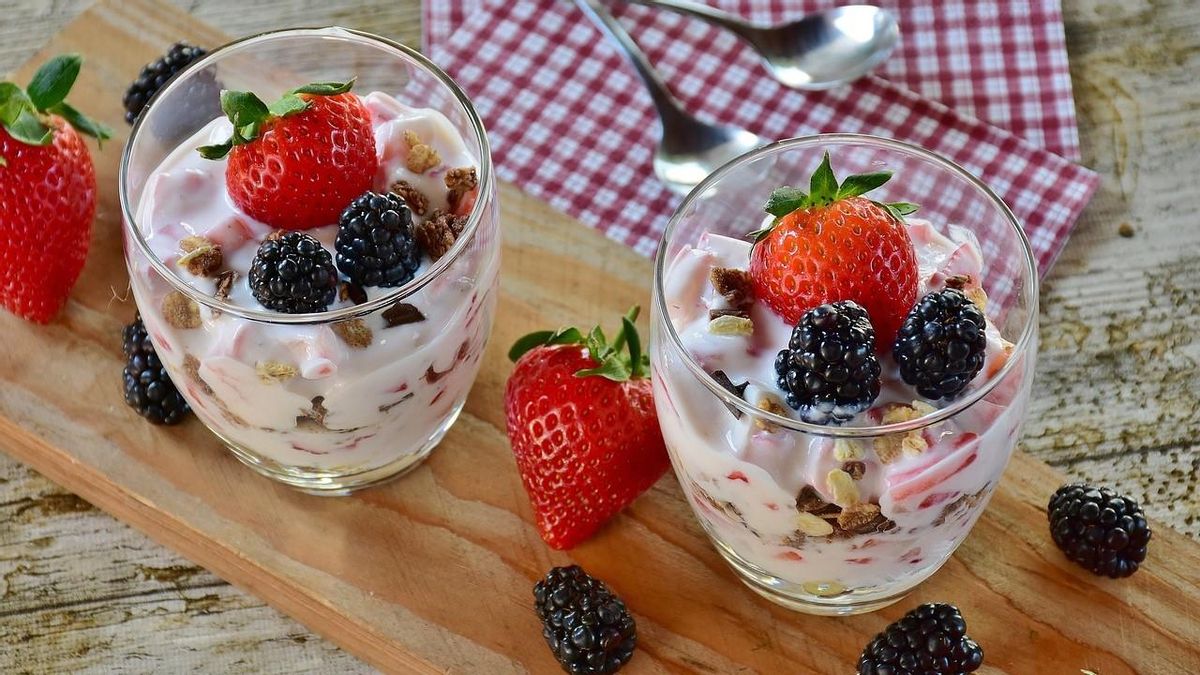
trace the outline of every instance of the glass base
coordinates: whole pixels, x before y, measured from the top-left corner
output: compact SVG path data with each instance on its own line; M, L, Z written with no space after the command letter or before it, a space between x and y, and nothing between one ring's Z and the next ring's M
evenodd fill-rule
M456 406L431 435L428 441L415 452L403 456L387 464L362 471L350 472L313 471L286 466L265 458L245 448L214 432L238 460L264 476L296 488L306 493L319 496L343 496L396 479L417 468L432 452L456 421L465 405L465 400Z
M777 604L792 610L820 616L846 616L873 612L900 601L918 585L936 571L940 565L933 566L928 572L915 579L907 579L894 587L878 587L845 591L825 585L810 586L786 581L768 573L743 559L719 540L712 539L716 548L744 584L757 594Z

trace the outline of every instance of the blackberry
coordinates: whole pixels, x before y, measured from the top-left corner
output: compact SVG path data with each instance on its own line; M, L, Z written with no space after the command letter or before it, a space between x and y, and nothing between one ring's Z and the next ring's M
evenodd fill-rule
M850 300L819 306L805 313L795 327L787 348L779 352L775 361L777 384L785 392L788 405L800 412L803 420L814 424L843 423L869 407L879 394L881 368L874 351L875 333L865 309Z
M125 398L127 404L143 417L153 424L168 425L178 424L190 412L190 408L172 381L156 353L140 316L125 327L123 333L123 351L126 357L126 363L123 374Z
M958 609L952 605L939 603L920 605L876 635L863 652L857 664L857 674L862 675L954 675L974 672L982 665L983 651L976 642L966 636L966 624Z
M317 239L303 232L289 231L270 235L261 244L254 258L248 275L250 287L255 298L266 308L286 313L304 313L324 311L336 296L338 277L330 254Z
M631 658L637 642L635 622L622 601L613 594L603 582L588 575L581 567L573 566L553 568L534 588L535 608L543 625L543 635L551 650L566 672L574 674L603 674L616 672Z
M175 75L192 63L208 53L205 49L183 42L179 42L172 46L165 55L143 67L138 77L129 87L123 97L126 121L130 124L134 123L151 98ZM196 83L211 91L213 95L212 107L219 115L219 87L212 76L199 76Z
M1146 556L1151 531L1143 512L1136 502L1108 488L1098 488L1082 484L1069 484L1058 489L1049 502L1047 510L1053 540L1069 559L1095 574L1115 578L1127 577L1136 572Z
M983 367L986 344L986 320L979 308L958 289L948 288L925 295L910 311L901 326L893 347L893 356L899 366L901 378L916 389L920 395L933 400L953 397L962 392Z
M379 194L368 191L351 202L340 216L339 228L335 243L337 268L352 282L361 286L392 287L403 285L413 278L420 264L420 252L414 237L412 213L405 201L395 193Z

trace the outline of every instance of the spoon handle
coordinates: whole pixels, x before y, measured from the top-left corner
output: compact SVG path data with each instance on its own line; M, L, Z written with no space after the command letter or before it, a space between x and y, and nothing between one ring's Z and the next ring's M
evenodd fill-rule
M751 27L748 23L735 15L692 0L628 0L630 3L665 9L692 16L708 22L713 23L739 34Z
M619 47L621 52L633 67L649 91L655 107L664 125L687 116L683 111L682 105L674 98L649 60L622 25L617 20L598 0L574 0L575 3L606 36Z

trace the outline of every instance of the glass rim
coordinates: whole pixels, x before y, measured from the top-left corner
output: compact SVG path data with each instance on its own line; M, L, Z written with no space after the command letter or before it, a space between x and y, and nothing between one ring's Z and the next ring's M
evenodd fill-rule
M491 194L493 183L490 148L484 125L468 96L449 75L421 53L394 40L368 32L339 26L285 28L258 33L234 40L212 50L174 76L150 99L133 125L122 153L118 176L118 189L125 230L155 270L177 290L211 309L261 323L280 324L319 324L359 317L384 309L414 294L445 272L464 252L473 238L486 209L483 198L477 199L466 224L451 249L433 263L425 273L379 297L358 305L312 313L289 314L243 307L204 293L180 277L154 254L137 224L127 188L127 177L134 142L154 106L182 83L188 75L213 64L231 52L275 39L289 37L341 37L382 46L392 51L394 57L407 58L436 78L451 92L465 113L468 123L477 136L480 154L478 195Z
M720 400L737 410L788 430L827 437L856 438L873 437L917 430L945 421L979 402L1012 372L1018 360L1016 356L1027 351L1036 331L1039 307L1039 283L1036 263L1029 240L1019 222L1008 206L990 187L958 164L938 154L907 142L867 134L847 133L825 133L779 140L730 160L707 177L691 190L673 213L660 240L654 263L653 300L655 319L664 322L668 341L680 354L693 375ZM1024 281L1030 297L1029 314L1014 345L1012 355L999 370L983 384L949 405L914 420L889 424L848 427L817 425L760 409L725 389L693 359L685 347L669 316L664 290L664 279L667 263L667 244L686 212L706 192L733 171L761 157L794 148L816 146L831 143L872 145L925 159L965 180L991 201L1016 235L1024 256Z

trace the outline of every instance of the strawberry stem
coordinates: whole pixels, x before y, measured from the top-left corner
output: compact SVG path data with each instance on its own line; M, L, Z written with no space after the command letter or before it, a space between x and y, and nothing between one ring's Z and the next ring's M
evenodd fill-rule
M230 139L224 142L200 147L196 150L206 159L217 160L226 156L234 147L252 142L257 139L263 126L269 122L301 113L311 107L311 102L299 95L318 96L333 96L349 92L357 79L353 78L345 82L318 82L308 84L290 91L274 102L268 105L252 92L222 90L220 97L222 111L233 124L233 130Z
M634 305L622 318L622 324L611 343L607 340L601 326L596 326L585 336L576 327L561 328L555 331L540 331L528 334L518 339L509 350L508 357L514 362L530 351L538 347L553 345L582 345L586 347L591 357L599 365L574 373L579 377L599 376L619 382L644 378L649 375L649 357L643 352L641 340L634 322L640 313L640 307Z
M42 146L50 144L54 135L46 116L51 114L60 116L79 132L96 138L100 144L111 137L111 130L104 125L89 118L65 101L80 72L83 59L79 54L64 54L53 58L41 66L25 89L11 82L0 82L0 125L15 140L29 145Z

